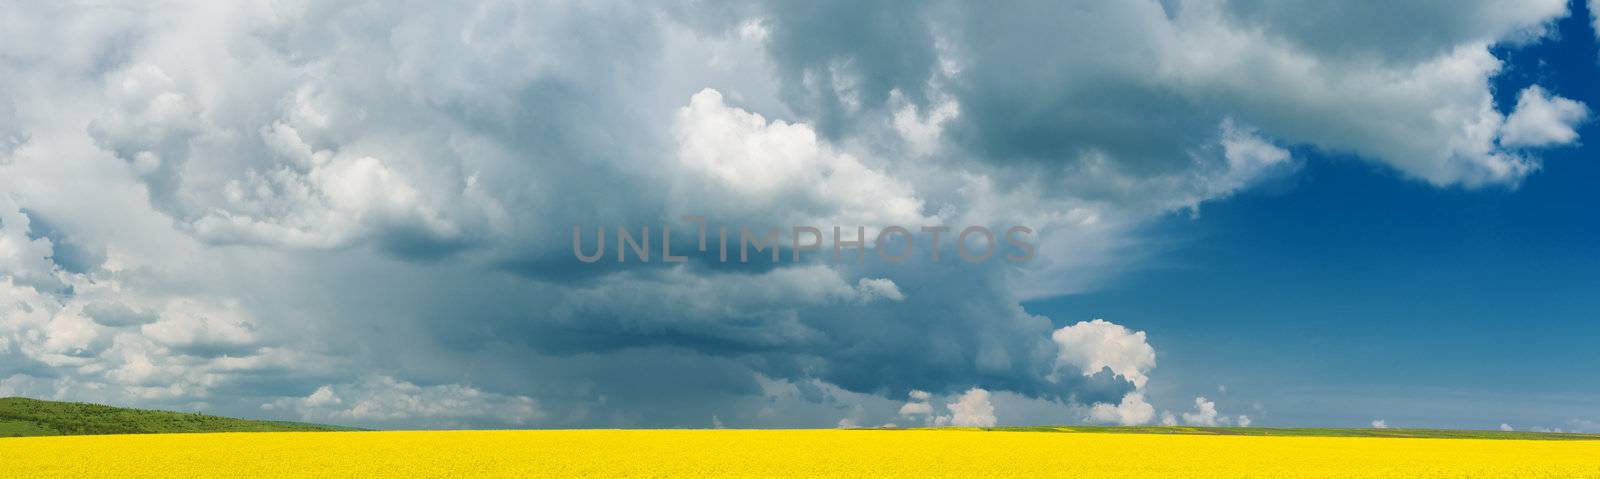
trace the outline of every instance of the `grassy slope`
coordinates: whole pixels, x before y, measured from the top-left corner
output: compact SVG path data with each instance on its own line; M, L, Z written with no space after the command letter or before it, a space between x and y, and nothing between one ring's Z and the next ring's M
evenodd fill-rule
M352 429L324 425L288 422L247 420L190 413L132 409L81 403L46 401L18 397L0 398L0 437L60 435L196 432L336 431Z
M987 428L996 431L1070 432L1129 433L1159 434L1278 436L1368 437L1428 438L1520 439L1551 440L1600 440L1600 434L1554 433L1518 431L1462 430L1447 429L1305 428L1225 427L1160 426L1023 426Z

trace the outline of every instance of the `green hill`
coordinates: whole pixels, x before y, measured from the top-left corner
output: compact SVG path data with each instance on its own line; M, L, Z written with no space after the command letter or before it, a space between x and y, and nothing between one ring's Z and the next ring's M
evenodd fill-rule
M293 422L249 420L190 413L122 408L82 403L47 401L18 397L0 398L0 437L63 435L215 432L327 431L350 430L355 429L335 426Z
M1019 426L986 428L995 431L1128 433L1157 434L1210 435L1354 437L1433 438L1508 439L1539 440L1600 440L1600 434L1560 433L1521 431L1393 428L1282 428L1260 427L1204 427L1182 426Z

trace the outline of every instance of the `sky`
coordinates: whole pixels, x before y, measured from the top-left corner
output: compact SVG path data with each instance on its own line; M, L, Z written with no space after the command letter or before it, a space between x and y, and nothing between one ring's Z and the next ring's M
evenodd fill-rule
M64 2L0 8L0 394L382 428L840 427L1083 423L1509 429L1599 432L1600 217L1592 213L1600 167L1590 160L1600 59L1590 4L1556 0L1345 3L1237 0L971 2L285 2ZM802 224L824 233L822 248L724 262L715 253L715 228L781 229L781 243ZM833 227L874 237L896 225L913 233L909 259L891 263L873 244L831 259ZM646 226L685 261L616 261L618 228L640 234ZM949 238L970 225L992 229L1002 246L988 261L963 261ZM579 260L601 227L611 250L596 263ZM704 217L714 247L697 251L695 220ZM927 226L951 227L936 261ZM1028 227L1020 246L1006 241L1010 226Z

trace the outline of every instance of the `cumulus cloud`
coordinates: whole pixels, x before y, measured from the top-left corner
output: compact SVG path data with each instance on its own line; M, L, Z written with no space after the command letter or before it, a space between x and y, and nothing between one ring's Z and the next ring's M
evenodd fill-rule
M1371 428L1384 429L1390 428L1389 427L1388 423L1383 419L1376 419L1370 422Z
M1155 351L1146 341L1144 331L1133 331L1123 326L1100 319L1081 322L1055 330L1050 336L1058 348L1057 358L1058 364L1076 369L1086 375L1097 373L1103 369L1109 369L1114 373L1126 378L1138 387L1143 387L1148 379L1144 373L1155 366Z
M934 411L932 406L929 401L932 395L924 391L917 390L913 390L908 394L909 399L898 411L899 415L910 418L914 418L920 416L927 417L931 417Z
M1224 424L1229 420L1225 417L1219 416L1215 403L1203 397L1196 397L1194 401L1195 409L1193 412L1187 412L1182 414L1182 418L1185 424L1197 426L1216 426Z
M1183 412L1180 416L1176 416L1169 412L1163 412L1161 416L1161 424L1168 426L1177 425L1180 417L1185 425L1211 427L1236 425L1240 427L1249 427L1254 421L1247 415L1241 415L1230 417L1220 413L1215 402L1204 397L1195 397L1194 402L1194 410L1190 412Z
M1516 429L1507 423L1501 423L1498 428L1501 431L1513 431Z
M261 405L266 410L284 409L294 411L303 420L366 425L419 424L430 427L449 428L489 424L528 425L546 416L536 401L526 396L514 396L489 393L467 385L451 384L421 386L387 376L372 376L355 383L321 386L307 396L300 398L285 398Z
M1577 140L1578 136L1575 127L1589 118L1589 110L1583 103L1550 94L1535 84L1525 89L1519 94L1515 108L1502 126L1500 144L1513 147L1538 147L1569 144Z
M861 278L857 284L857 289L864 301L870 301L878 299L883 299L891 301L902 301L906 298L893 281L886 278Z
M1118 404L1098 403L1091 406L1089 414L1089 420L1095 422L1128 425L1148 424L1155 416L1155 410L1153 406L1146 402L1143 394L1135 392L1126 394Z
M943 415L935 418L935 423L939 425L948 425L962 427L992 427L996 425L996 420L994 408L990 401L990 393L986 390L979 388L971 388L946 406L949 411L949 415Z
M981 388L971 388L957 396L943 407L948 411L944 414L936 414L934 406L931 401L933 396L926 391L912 390L908 395L908 400L900 406L898 413L900 417L932 426L985 427L994 427L997 422L990 392Z
M1148 381L1147 372L1155 366L1155 351L1146 341L1144 331L1133 331L1123 326L1100 319L1081 322L1055 330L1051 337L1058 349L1056 360L1058 368L1065 368L1072 374L1092 375L1105 370L1127 379L1135 387L1134 391L1126 393L1117 403L1097 402L1091 405L1087 419L1093 422L1132 425L1149 423L1155 416L1155 408L1145 400L1143 390Z
M922 224L922 204L908 185L866 165L852 155L819 138L810 125L767 120L761 115L726 105L722 94L709 88L694 95L678 113L675 124L681 175L677 180L679 208L686 213L713 215L731 220L766 217L781 224L839 226L873 225L877 226ZM774 214L791 213L788 217L770 218Z

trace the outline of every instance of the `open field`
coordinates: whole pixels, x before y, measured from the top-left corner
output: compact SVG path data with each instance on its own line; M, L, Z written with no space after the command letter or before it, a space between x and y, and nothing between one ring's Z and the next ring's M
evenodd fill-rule
M871 476L1300 477L1600 477L1600 441L1579 441L1341 437L1285 437L1230 435L1019 432L964 429L923 430L624 430L246 433L82 436L0 439L0 471L20 477L235 477L266 476L337 477L401 476L746 476Z
M1562 440L1600 440L1600 434L1483 430L1408 428L1332 428L1278 427L1210 427L1188 426L1109 426L1074 425L1070 426L1011 426L987 428L992 431L1033 432L1167 434L1190 435L1231 435L1254 436L1312 437L1421 438L1487 439Z
M0 436L73 436L0 438L0 470L7 476L29 477L404 476L841 476L1009 476L1364 477L1600 477L1600 435L1422 429L1357 429L1058 426L889 430L655 430L310 432L339 430L338 426L236 419L196 414L7 398L0 400Z

